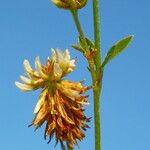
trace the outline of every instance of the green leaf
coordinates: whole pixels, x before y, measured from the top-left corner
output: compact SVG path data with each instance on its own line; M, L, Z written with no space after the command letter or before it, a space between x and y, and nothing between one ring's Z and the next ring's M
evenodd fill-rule
M82 38L79 36L78 39L78 45L82 47L84 47L84 44L82 43L84 43Z
M95 46L92 40L91 40L87 38L85 38L87 45L89 50L91 50L95 48ZM82 43L84 43L82 38L79 36L78 39L78 45L84 49L84 44Z
M81 52L84 52L84 49L81 47L77 45L72 44L71 46L75 49Z
M125 50L132 40L133 39L133 35L129 35L131 36L128 36L122 39L113 45L109 50L102 64L102 68L103 67L114 58L118 55L124 50Z
M94 48L95 48L94 42L87 38L86 39L87 45L88 45L90 50Z

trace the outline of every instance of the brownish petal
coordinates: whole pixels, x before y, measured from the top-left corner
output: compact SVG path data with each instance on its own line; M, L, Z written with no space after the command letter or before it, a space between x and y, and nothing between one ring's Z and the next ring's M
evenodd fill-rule
M55 134L56 138L56 143L60 142L63 146L64 148L64 143L62 142L67 142L67 143L70 147L74 147L75 144L77 144L77 140L82 140L85 136L84 132L88 127L89 126L84 123L89 121L89 119L85 116L84 111L83 104L87 104L87 96L79 95L81 94L83 90L87 90L87 87L83 87L81 83L79 82L73 83L75 82L66 81L66 79L63 83L63 87L71 89L75 91L79 91L77 95L74 96L74 100L66 95L61 90L56 88L55 93L54 90L51 94L51 91L47 92L47 95L45 96L45 100L36 116L35 117L33 121L33 125L38 127L42 125L45 121L46 123L45 133L44 135L45 139L48 135L49 139L49 143L51 139ZM75 85L74 87L72 86Z

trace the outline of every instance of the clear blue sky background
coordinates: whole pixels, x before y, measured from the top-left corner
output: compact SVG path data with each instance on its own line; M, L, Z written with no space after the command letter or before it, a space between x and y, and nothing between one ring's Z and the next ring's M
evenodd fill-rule
M33 66L36 55L41 57L42 63L50 54L50 48L62 48L60 49L70 48L72 58L77 57L77 69L67 78L76 81L80 81L85 79L88 86L91 82L89 74L86 68L87 65L81 54L72 49L70 45L76 43L76 39L78 35L69 11L60 10L53 5L49 0L27 0L23 1L17 0L0 0L0 88L0 150L53 150L54 141L48 146L43 138L43 127L35 132L33 128L27 128L33 118L33 109L36 103L40 91L27 93L23 93L14 86L14 81L19 80L19 75L24 73L22 63L25 58L29 60ZM114 42L127 35L134 34L135 38L129 48L107 66L104 74L102 98L101 103L101 108L102 150L150 150L150 87L150 45L150 0L101 0L101 37L102 55L104 56L107 50ZM84 9L80 11L80 18L88 37L93 38L92 13L92 1L89 0L88 4ZM94 150L94 143L93 120L90 124L91 128L86 133L86 137L79 145L81 150ZM88 117L93 116L93 103L91 92L89 92L90 96L89 100L91 105L86 107L86 113ZM59 144L55 150L60 150ZM75 146L75 150L79 149Z

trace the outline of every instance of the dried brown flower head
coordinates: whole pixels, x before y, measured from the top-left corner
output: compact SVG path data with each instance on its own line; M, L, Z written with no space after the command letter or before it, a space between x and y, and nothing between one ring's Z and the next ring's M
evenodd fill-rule
M52 138L55 134L56 140L56 144L60 142L63 150L65 141L71 148L76 144L77 144L77 140L82 140L85 136L83 130L87 130L85 129L89 127L84 123L89 121L89 118L86 117L83 112L84 110L83 105L89 103L85 100L88 96L82 96L90 87L84 87L81 82L72 82L68 80L63 80L62 78L74 70L75 66L75 60L70 60L70 55L68 49L64 53L57 49L56 51L52 49L52 56L51 60L48 58L45 66L40 63L39 57L36 58L35 63L36 70L33 70L30 66L29 62L26 59L24 62L24 67L26 72L26 76L20 76L21 80L25 83L16 82L16 86L23 91L29 91L41 88L43 88L36 106L34 110L35 117L32 122L31 126L35 126L37 128L41 126L46 121L46 126L45 130L44 137L49 137L49 143Z

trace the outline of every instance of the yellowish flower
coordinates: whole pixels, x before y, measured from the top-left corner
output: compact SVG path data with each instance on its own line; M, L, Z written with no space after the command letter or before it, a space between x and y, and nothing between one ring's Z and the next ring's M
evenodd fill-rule
M39 57L35 58L35 66L36 70L33 70L27 60L24 61L24 67L26 72L26 76L20 76L21 80L25 83L16 82L16 86L23 91L29 91L41 88L43 88L38 101L34 110L35 117L32 122L31 126L35 126L37 128L41 126L46 121L46 126L45 130L44 137L49 137L49 143L54 134L56 138L56 144L60 142L63 150L65 141L71 148L76 144L77 144L77 140L82 140L85 136L83 130L87 130L85 129L89 127L84 123L89 121L89 118L86 117L83 112L84 110L83 105L88 104L86 100L87 96L82 96L86 91L92 87L84 87L81 82L70 82L72 81L61 79L66 75L74 70L75 66L75 60L70 60L70 55L68 50L61 52L58 48L56 51L52 49L52 55L51 59L48 58L45 66L41 64Z
M51 0L57 7L65 9L73 10L80 9L86 5L87 1L88 0Z

